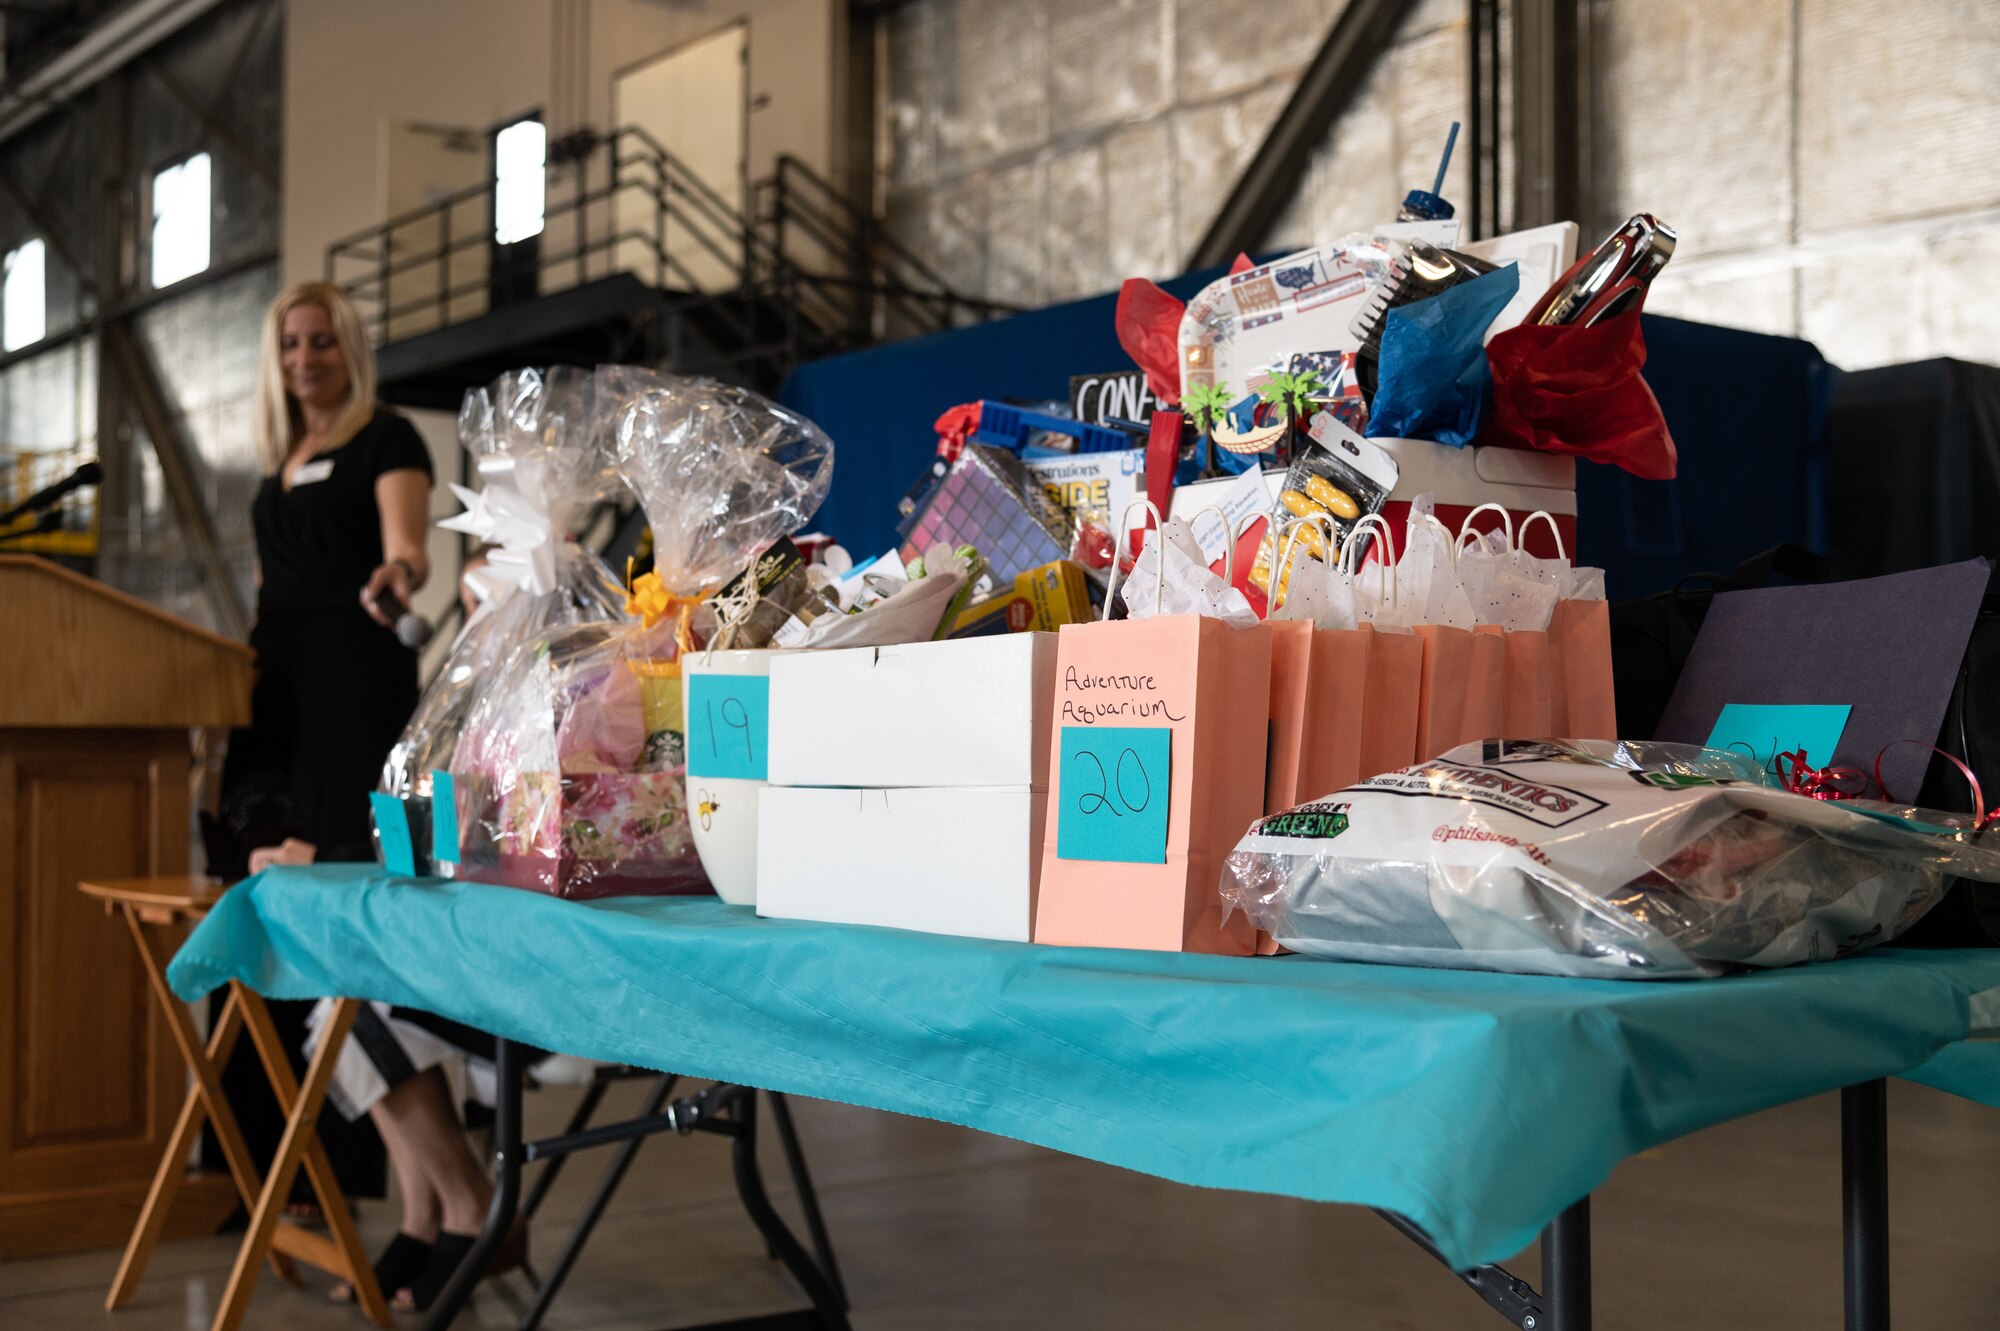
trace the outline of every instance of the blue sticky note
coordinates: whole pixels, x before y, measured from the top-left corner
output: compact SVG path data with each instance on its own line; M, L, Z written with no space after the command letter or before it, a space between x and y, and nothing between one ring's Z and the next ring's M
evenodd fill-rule
M1171 727L1099 727L1086 725L1061 727L1060 808L1058 812L1058 857L1071 860L1161 864L1166 860L1171 789Z
M769 725L769 681L768 676L691 674L686 722L687 768L689 775L760 780L767 778L767 741Z
M1805 750L1807 764L1815 769L1830 766L1852 709L1847 705L1758 705L1730 703L1724 706L1705 746L1751 754L1769 775L1776 775L1774 755Z
M460 863L460 840L454 779L449 772L435 769L432 773L432 857L435 862L456 864Z
M414 875L416 871L412 838L405 807L400 798L378 791L369 793L385 865L393 874Z

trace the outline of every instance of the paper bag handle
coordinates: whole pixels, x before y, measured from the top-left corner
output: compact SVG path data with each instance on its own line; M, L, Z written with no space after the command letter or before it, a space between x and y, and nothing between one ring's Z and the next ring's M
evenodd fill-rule
M1456 548L1462 551L1468 534L1476 537L1480 535L1473 527L1473 520L1483 512L1492 511L1500 515L1507 538L1509 553L1515 548L1515 532L1511 514L1505 506L1496 502L1486 502L1472 509L1467 515L1458 533Z
M1315 525L1324 528L1327 549L1333 552L1336 563L1343 552L1332 515L1327 512L1294 518L1284 529L1284 538L1279 550L1279 557L1271 572L1271 591L1269 602L1274 609L1281 604L1280 587L1288 582L1285 576L1295 549L1299 528L1306 525Z
M1441 534L1444 539L1443 544L1448 551L1452 567L1455 571L1461 548L1449 527L1432 514L1425 514L1423 518L1424 523Z
M1558 551L1558 558L1565 563L1570 563L1559 528L1551 514L1545 510L1536 510L1523 519L1519 531L1519 545L1524 550L1527 529L1537 519L1543 520L1553 535Z
M1207 505L1195 511L1188 519L1191 527L1193 518L1207 512L1214 512L1222 523L1225 535L1225 569L1223 577L1225 587L1233 585L1233 554L1241 533L1231 525L1225 512L1217 505Z
M1126 535L1130 532L1129 516L1133 509L1142 506L1149 511L1154 525L1147 530L1159 530L1163 524L1159 509L1148 499L1140 498L1129 503L1120 515L1119 523L1113 539L1112 563L1105 596L1103 620L1109 621L1114 605L1118 574ZM1160 611L1164 597L1164 538L1157 562L1156 615Z
M1378 514L1370 513L1358 520L1350 530L1347 542L1343 546L1337 566L1351 578L1358 576L1358 570L1350 564L1349 555L1361 548L1356 538L1364 526L1379 532L1379 539L1384 555L1377 560L1383 587L1383 599L1392 605L1399 604L1399 592L1393 572L1394 562L1392 533L1387 521Z

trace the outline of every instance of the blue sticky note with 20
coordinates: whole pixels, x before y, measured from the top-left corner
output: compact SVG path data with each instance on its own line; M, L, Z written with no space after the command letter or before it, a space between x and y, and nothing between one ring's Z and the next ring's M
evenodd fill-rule
M689 774L716 778L767 779L770 679L766 676L697 674L690 676L687 718L687 767Z
M411 832L404 803L395 796L377 791L369 793L385 866L393 873L413 876L416 871Z
M1058 856L1062 859L1130 863L1165 863L1168 838L1168 815L1171 802L1171 727L1061 727L1060 807L1058 811Z
M1849 705L1758 705L1731 703L1724 706L1705 746L1753 755L1768 774L1775 774L1774 755L1805 750L1807 765L1816 769L1830 766L1852 709Z
M439 863L460 864L460 840L454 780L450 772L440 770L432 770L432 859Z

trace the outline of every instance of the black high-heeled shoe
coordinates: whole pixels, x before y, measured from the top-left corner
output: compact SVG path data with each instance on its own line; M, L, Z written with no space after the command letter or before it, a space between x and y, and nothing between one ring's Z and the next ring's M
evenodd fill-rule
M397 1310L427 1312L474 1246L478 1236L441 1230L421 1270L395 1287L384 1285L384 1295ZM495 1256L484 1278L491 1278L522 1266L527 1261L527 1228L522 1220L517 1219ZM393 1301L399 1289L407 1289L412 1297L410 1305L398 1305Z
M372 1268L378 1287L385 1302L392 1299L396 1290L403 1287L423 1270L432 1253L433 1245L399 1231L374 1262ZM352 1283L344 1283L329 1296L335 1303L352 1304L358 1301Z

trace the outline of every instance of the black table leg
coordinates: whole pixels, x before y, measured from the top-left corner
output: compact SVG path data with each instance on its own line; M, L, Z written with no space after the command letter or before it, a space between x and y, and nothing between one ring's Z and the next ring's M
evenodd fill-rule
M432 1306L425 1321L425 1331L440 1331L450 1326L493 1261L514 1222L520 1201L522 1173L522 1104L525 1063L516 1045L507 1039L495 1039L496 1099L493 1139L496 1158L495 1191L484 1226L474 1246Z
M1846 1087L1841 1091L1845 1331L1887 1331L1891 1324L1889 1294L1889 1240L1886 1117L1886 1081L1880 1079Z
M734 1176L746 1212L810 1299L820 1327L830 1331L847 1331L846 1301L828 1273L819 1267L776 1212L765 1191L757 1158L756 1091L747 1089L734 1101L735 1129L732 1133Z
M1556 1217L1543 1231L1541 1242L1543 1277L1543 1297L1548 1314L1547 1324L1536 1331L1589 1331L1592 1323L1592 1294L1589 1201L1587 1195Z
M843 1308L847 1306L844 1282L834 1255L814 1186L791 1115L787 1098L778 1092L766 1092L775 1123L806 1221L820 1268L841 1299Z
M517 1331L536 1331L585 1246L646 1138L636 1135L624 1142L599 1180L556 1260L540 1283L534 1302L517 1324ZM641 1119L658 1113L677 1083L678 1078L672 1074L662 1074L657 1078L640 1111ZM544 1168L552 1169L566 1157L558 1154Z

